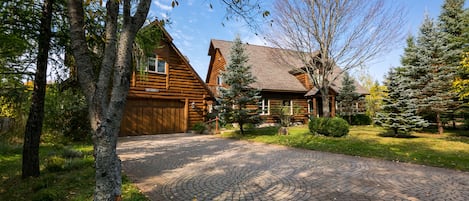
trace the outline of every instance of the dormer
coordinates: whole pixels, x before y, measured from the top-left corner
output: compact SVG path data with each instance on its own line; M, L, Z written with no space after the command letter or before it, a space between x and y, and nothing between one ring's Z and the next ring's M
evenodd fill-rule
M313 88L313 85L310 80L306 71L300 68L297 68L290 70L289 73L296 77L301 84L307 89L309 90Z

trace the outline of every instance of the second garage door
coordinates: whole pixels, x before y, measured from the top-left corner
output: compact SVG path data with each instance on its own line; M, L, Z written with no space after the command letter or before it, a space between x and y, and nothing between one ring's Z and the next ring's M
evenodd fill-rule
M184 102L179 100L149 99L128 99L122 120L120 136L137 135L161 134L170 133L176 133L185 132L186 122L184 114Z

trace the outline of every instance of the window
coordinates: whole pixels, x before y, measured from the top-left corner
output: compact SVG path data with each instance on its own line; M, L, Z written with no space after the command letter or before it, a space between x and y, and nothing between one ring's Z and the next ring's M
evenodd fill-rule
M268 99L264 98L263 97L259 103L259 107L260 115L269 115L270 113L270 101Z
M166 73L166 62L164 60L160 59L157 57L149 57L148 60L148 64L147 71L149 72L162 73Z
M223 78L219 75L218 77L217 75L217 85L221 86L223 82L222 79Z
M293 106L292 108L293 104L293 101L291 100L283 100L282 105L283 106L288 108L290 112L290 115L293 115Z

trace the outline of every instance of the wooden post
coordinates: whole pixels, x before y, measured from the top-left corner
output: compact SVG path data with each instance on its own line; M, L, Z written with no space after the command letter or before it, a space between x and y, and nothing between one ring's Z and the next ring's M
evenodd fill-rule
M331 96L331 117L335 117L336 108L335 107L335 96Z
M215 120L216 122L216 127L215 130L216 128L215 133L216 134L220 133L219 132L219 117L217 116Z
M313 97L313 117L316 118L317 116L317 102L315 97Z
M185 118L184 124L185 122L184 128L185 132L188 132L189 122L189 99L187 98L185 99L184 114L184 120Z

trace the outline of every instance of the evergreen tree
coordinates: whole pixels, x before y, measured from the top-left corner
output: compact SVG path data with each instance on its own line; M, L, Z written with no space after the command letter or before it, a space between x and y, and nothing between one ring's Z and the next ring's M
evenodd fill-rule
M354 113L357 110L354 110L354 105L358 99L359 95L356 91L356 86L354 85L354 81L352 77L350 76L348 72L345 72L345 74L342 80L342 86L339 91L338 94L337 99L339 102L340 111L340 115L349 117L348 118L348 123L351 124L351 118Z
M461 66L461 61L463 56L463 52L464 40L466 40L463 35L464 29L468 26L464 21L465 14L464 7L465 0L445 0L442 7L442 10L439 17L439 21L438 25L442 34L444 43L447 47L442 56L446 66L449 66L450 71L452 71L451 75L453 76L449 78L449 82L454 82L458 75L458 66ZM453 98L453 102L447 107L454 111L458 109L462 103L458 99L457 92L452 93ZM454 112L448 113L453 120L453 127L455 127Z
M462 52L462 48L464 39L463 36L463 32L466 26L467 26L464 22L465 12L463 7L464 7L465 0L445 0L444 4L443 4L441 13L439 17L439 26L444 34L444 39L448 46L447 55L448 53L447 61L451 62L456 65L461 60Z
M224 121L228 123L238 123L240 128L241 134L244 134L243 125L247 123L257 123L261 121L257 109L259 107L248 107L250 106L258 104L260 98L259 91L249 86L255 82L255 78L250 71L251 66L247 64L248 60L248 57L245 52L245 49L239 37L234 40L230 53L230 59L225 72L222 73L223 80L227 87L220 87L220 96L219 101L221 104L221 114Z
M419 58L417 54L417 48L415 43L415 39L411 34L406 40L407 47L404 50L404 54L401 58L401 64L404 66L412 66L416 65L419 60Z
M454 91L458 94L458 98L464 102L464 103L468 103L469 101L469 9L466 9L466 10L463 17L463 28L461 36L462 42L462 47L464 54L462 55L464 55L459 66L458 67L457 75L454 82L453 83Z
M410 80L405 75L405 68L397 68L395 69L391 69L385 82L387 89L387 96L384 97L383 102L382 110L378 112L375 121L377 124L393 131L395 136L402 135L409 135L411 131L417 130L429 125L426 121L416 114L417 106L411 99L413 91L409 89Z
M419 68L427 69L427 74L424 80L419 84L424 84L422 91L424 104L422 106L428 111L434 114L438 128L439 133L443 134L443 126L441 118L442 114L450 113L454 106L454 101L456 94L450 90L456 73L456 66L450 62L447 62L447 53L450 49L448 45L448 41L444 39L445 35L434 23L431 19L427 17L422 25L421 31L419 35L417 47L418 49L418 54L420 59L418 63Z

